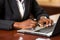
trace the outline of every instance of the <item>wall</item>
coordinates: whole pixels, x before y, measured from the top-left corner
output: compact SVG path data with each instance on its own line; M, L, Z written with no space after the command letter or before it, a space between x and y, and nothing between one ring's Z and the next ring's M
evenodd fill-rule
M36 0L40 6L46 10L48 14L52 15L53 14L60 13L60 0Z

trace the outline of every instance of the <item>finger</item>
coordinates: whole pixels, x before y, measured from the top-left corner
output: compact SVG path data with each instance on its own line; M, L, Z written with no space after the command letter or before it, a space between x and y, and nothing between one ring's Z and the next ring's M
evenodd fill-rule
M47 18L46 21L45 20L46 24L45 26L48 27L49 25L49 20Z
M31 24L32 28L35 28L37 26L35 24Z
M53 24L53 20L50 19L51 23L52 24Z
M39 23L38 23L40 27L43 27L43 21L41 20L40 19Z
M33 27L31 26L27 26L21 29L25 29L25 30Z
M52 20L49 19L48 22L49 20L49 26L53 25L52 24Z
M49 26L49 20L47 19L42 20L44 21L44 26L47 27Z
M37 23L35 20L34 18L34 20L30 19L29 18L29 22L34 24L38 24Z
M49 21L48 26L52 26L53 21L51 19L47 19L48 23Z
M32 28L34 27L30 25L28 28Z
M22 27L22 29L26 29L28 27Z
M38 22L34 21L31 21L31 23L36 24Z
M24 25L20 27L23 29L31 28L29 26L31 25Z

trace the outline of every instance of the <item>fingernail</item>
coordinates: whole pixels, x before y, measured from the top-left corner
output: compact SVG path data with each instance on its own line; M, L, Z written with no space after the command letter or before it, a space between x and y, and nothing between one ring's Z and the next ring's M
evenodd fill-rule
M51 26L51 24L48 25Z
M46 25L47 28L49 25Z
M40 24L39 23L40 27L44 27L42 26L44 25Z

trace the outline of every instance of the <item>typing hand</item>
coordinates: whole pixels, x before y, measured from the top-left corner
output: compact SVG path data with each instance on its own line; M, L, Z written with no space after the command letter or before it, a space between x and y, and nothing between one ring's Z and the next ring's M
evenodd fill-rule
M45 25L45 27L52 26L53 21L50 19L43 17L41 17L39 21L38 22L38 23L40 27L44 27Z
M30 19L29 19L27 20L26 20L22 22L16 22L14 25L14 27L19 29L19 28L23 29L34 28L36 26L36 22Z

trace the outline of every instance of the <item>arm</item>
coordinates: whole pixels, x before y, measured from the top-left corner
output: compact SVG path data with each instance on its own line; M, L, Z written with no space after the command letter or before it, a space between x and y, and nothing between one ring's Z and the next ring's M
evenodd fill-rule
M35 22L34 21L30 19L22 22L17 22L13 20L11 20L9 16L5 14L5 4L4 6L5 1L4 3L5 0L0 0L0 29L5 30L10 30L14 28L15 29L16 28L17 29L24 28L22 29L29 28L33 28L31 27L35 26ZM8 18L9 19L6 19L6 15Z
M49 20L49 16L44 9L39 6L36 1L37 0L32 0L32 2L31 11L34 16L38 21L39 25L42 27L43 27L45 22L46 26L46 27L51 26L53 22L50 18Z
M13 27L12 26L14 22L15 21L5 20L5 16L4 5L4 1L6 0L0 0L0 29L7 30L11 30Z
M11 21L5 20L0 20L0 29L5 30L9 30L13 29L13 23L15 22Z
M49 17L45 10L38 5L36 1L37 0L32 0L32 4L31 9L32 14L36 17L35 18L39 19L41 16L46 16L48 18Z

